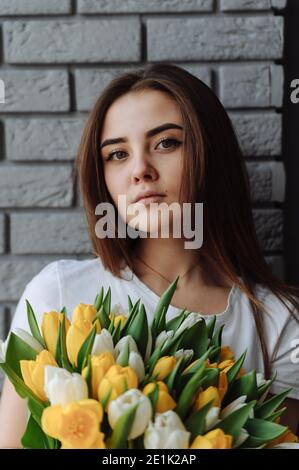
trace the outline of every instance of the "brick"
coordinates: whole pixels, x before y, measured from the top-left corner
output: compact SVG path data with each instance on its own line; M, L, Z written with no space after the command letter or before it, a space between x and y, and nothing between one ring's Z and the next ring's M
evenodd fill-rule
M71 0L25 0L0 0L0 15L28 15L51 14L67 14L71 13Z
M5 249L5 218L4 214L0 214L0 253L4 253Z
M253 215L258 239L263 250L266 251L271 251L282 250L283 246L283 214L282 210L278 209L257 209L253 211Z
M279 156L281 153L281 140L282 128L281 115L272 113L254 113L250 114L230 113L230 117L237 134L242 149L245 156Z
M182 18L169 17L165 18L148 18L147 23L148 60L152 61L167 60L217 60L246 59L277 59L282 57L283 49L283 18L276 16L259 16L255 17L245 16L225 17L184 18L184 25L182 29Z
M284 8L286 4L286 0L221 0L220 6L222 11L236 11L249 10L247 11L254 10L269 10L272 8L276 8L280 9Z
M70 160L74 158L77 152L79 141L83 131L84 123L84 119L78 118L57 117L55 118L48 118L32 119L20 118L16 119L8 118L5 121L6 158L9 160L21 161L40 160Z
M11 249L13 253L18 254L44 254L42 253L53 254L64 253L68 254L91 253L91 247L85 218L81 212L60 212L58 213L15 213L11 214Z
M49 166L37 166L15 165L13 166L1 166L0 177L0 207L28 207L32 206L41 207L67 207L71 205L73 196L72 170L70 166L53 165Z
M24 258L11 256L9 257L1 258L0 269L0 301L4 302L11 301L18 301L27 283L47 264L54 259L38 258L40 259L25 257Z
M282 106L283 92L283 70L281 66L264 64L260 65L255 65L237 66L233 65L221 66L219 69L220 93L220 99L223 105L227 108L250 107L269 107L274 106L278 107Z
M77 109L81 111L89 111L95 103L100 94L113 78L129 71L135 71L131 68L121 68L100 69L88 69L84 68L75 70L76 96ZM194 75L201 79L203 81L209 86L211 86L211 72L209 68L196 64L180 65L180 66L184 68Z
M69 94L68 75L66 70L47 70L43 69L27 70L13 70L1 70L1 78L5 84L5 104L1 106L1 112L53 112L68 111L70 106Z
M126 0L125 2L122 0L78 0L78 12L86 14L101 13L99 14L112 13L149 13L167 12L165 13L176 12L187 12L194 11L192 12L213 11L213 0L186 0L182 2L179 0L168 0L164 1L158 0Z
M101 19L81 21L54 20L44 21L11 21L4 23L5 62L10 63L27 63L104 62L126 62L130 61L135 62L140 60L140 53L141 31L139 19L135 18L126 18L121 20L117 19Z
M247 163L247 168L249 176L251 188L251 195L254 202L284 202L285 182L285 174L283 162L264 162L262 163Z

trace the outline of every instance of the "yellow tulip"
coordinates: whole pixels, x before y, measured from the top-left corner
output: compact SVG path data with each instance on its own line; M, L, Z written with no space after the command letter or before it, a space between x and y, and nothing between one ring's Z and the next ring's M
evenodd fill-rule
M234 352L230 349L231 348L227 345L221 347L220 355L220 359L219 362L220 362L231 359L232 361L234 358Z
M119 365L112 365L106 373L101 381L99 385L98 392L98 398L101 402L108 394L111 391L109 399L106 405L106 410L109 403L127 390L127 389L138 388L138 378L136 373L130 366L123 367Z
M121 324L121 327L123 327L127 319L127 317L123 315L117 315L116 317L115 315L114 322L114 327L116 327L120 321Z
M222 370L227 373L231 367L235 364L235 361L230 359L228 359L221 362L217 364L218 369Z
M160 381L165 379L170 373L174 368L177 362L175 357L173 356L162 356L157 362L154 368L152 375L155 379Z
M213 402L211 406L218 407L219 407L221 402L220 397L219 391L218 391L217 387L211 386L206 389L206 390L199 392L197 396L194 404L195 410L199 410L203 407L209 402L213 400Z
M49 365L58 367L58 366L52 354L46 350L42 350L37 356L35 360L21 360L20 365L22 376L25 383L34 393L39 399L43 401L47 401L47 397L44 391L44 369L46 365Z
M222 401L227 391L228 387L228 383L227 376L225 371L221 371L219 376L218 389L220 400L221 401Z
M156 405L156 412L161 413L163 413L169 410L173 410L176 406L176 403L169 393L167 385L163 382L162 381L158 381L157 383L158 387L158 399ZM155 388L155 383L151 382L146 385L143 390L143 393L148 396Z
M232 445L232 436L224 433L222 429L218 428L202 436L200 435L195 438L190 448L193 449L230 449Z
M61 441L62 449L102 449L106 447L104 441L104 434L99 431L99 426L103 419L103 410L101 404L95 400L87 399L77 402L73 402L63 407L58 405L47 407L43 412L41 424L44 432L50 436Z
M115 364L115 360L113 356L110 352L104 352L99 355L95 355L91 357L91 362L92 384L92 395L94 399L98 399L98 388L104 376L110 367ZM88 367L85 367L82 372L82 376L86 379L87 371Z
M73 311L72 320L72 322L76 322L77 320L82 319L87 320L91 322L93 321L97 313L96 308L92 305L81 303L77 305Z
M53 355L55 357L58 332L59 328L59 324L62 320L64 314L54 311L43 313L43 317L41 327L42 332L47 348ZM65 332L66 334L70 326L70 320L65 316Z
M66 337L66 345L68 357L70 361L73 365L77 366L77 357L80 349L83 343L89 334L94 325L91 320L85 319L83 316L72 323L68 330ZM98 320L95 325L99 325Z

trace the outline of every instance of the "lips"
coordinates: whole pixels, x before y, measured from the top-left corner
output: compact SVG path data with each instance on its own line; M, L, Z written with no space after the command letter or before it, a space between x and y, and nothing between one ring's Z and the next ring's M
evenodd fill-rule
M134 204L142 199L144 199L153 197L163 197L166 195L164 194L152 191L146 191L148 192L139 193L134 201Z

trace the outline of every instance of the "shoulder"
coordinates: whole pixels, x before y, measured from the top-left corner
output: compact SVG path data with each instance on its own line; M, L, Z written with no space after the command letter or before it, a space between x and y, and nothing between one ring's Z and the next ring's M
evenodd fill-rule
M43 312L54 310L59 311L67 304L69 298L77 301L81 293L84 297L84 290L90 286L95 285L95 280L103 278L104 272L104 267L99 258L79 260L71 259L63 259L52 262L48 264L35 275L25 287L17 306L13 319L12 328L16 326L27 330L26 299L30 303L37 317L41 317ZM96 285L97 290L99 285Z

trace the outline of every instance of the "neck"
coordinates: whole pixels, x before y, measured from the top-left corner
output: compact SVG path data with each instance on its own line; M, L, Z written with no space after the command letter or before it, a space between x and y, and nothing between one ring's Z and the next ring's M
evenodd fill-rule
M155 276L155 273L142 263L142 261L161 275L161 286L163 283L163 277L171 282L179 275L181 287L194 280L197 286L207 287L211 281L210 280L207 271L203 266L199 259L197 250L186 250L184 247L184 240L180 239L152 238L148 238L140 241L136 248L134 262L137 275L141 278L145 275L150 275Z

